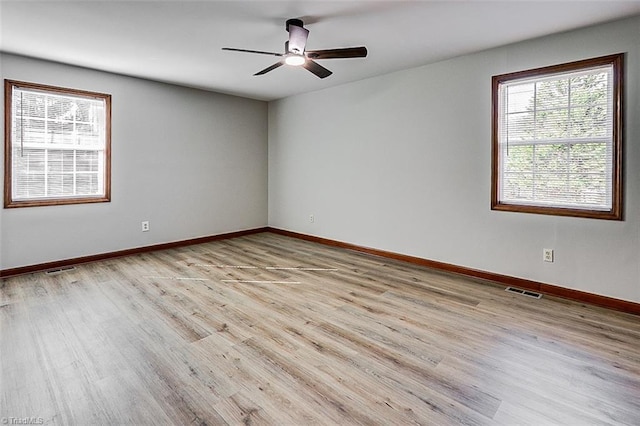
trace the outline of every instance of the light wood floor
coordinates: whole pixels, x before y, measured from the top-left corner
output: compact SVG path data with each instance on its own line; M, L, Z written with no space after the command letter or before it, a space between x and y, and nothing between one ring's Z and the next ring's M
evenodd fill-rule
M245 424L304 425L308 424L539 425L640 424L640 317L546 297L537 300L505 292L502 288L398 262L267 233L245 237L83 265L56 275L40 273L5 279L0 290L0 419L41 418L45 424L154 424Z

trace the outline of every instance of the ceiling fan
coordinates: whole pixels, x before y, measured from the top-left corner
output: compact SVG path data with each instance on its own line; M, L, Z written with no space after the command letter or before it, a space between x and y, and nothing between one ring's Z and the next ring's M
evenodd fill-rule
M280 61L254 74L255 75L263 75L285 64L296 66L301 66L320 78L325 78L332 74L331 71L314 61L317 60L343 58L355 58L367 56L367 50L365 46L356 47L316 50L305 50L309 31L303 27L303 21L299 19L290 19L286 21L286 29L289 33L289 39L285 43L285 49L284 53L280 53L252 50L225 47L221 50L242 52L275 56L283 58Z

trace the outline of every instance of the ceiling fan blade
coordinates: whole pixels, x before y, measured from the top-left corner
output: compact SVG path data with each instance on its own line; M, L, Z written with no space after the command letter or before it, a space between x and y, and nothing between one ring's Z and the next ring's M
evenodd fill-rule
M304 53L309 32L309 31L301 26L291 24L287 26L289 33L288 52L299 54Z
M283 65L284 61L280 61L254 74L254 76L262 75L267 73Z
M333 73L331 71L315 62L313 60L307 59L305 63L302 66L306 69L314 74L318 77L322 79L328 77Z
M306 52L306 56L311 59L323 59L346 58L351 58L366 57L368 53L366 47L363 46L359 47L339 48L335 49L315 50Z
M223 47L222 50L231 51L243 52L248 53L261 54L266 55L277 56L279 57L284 55L280 53L262 51L252 50L233 48Z

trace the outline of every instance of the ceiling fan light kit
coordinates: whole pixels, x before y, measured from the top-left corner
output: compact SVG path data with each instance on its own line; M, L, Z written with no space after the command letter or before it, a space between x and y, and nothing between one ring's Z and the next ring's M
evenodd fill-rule
M280 61L254 74L254 76L265 74L285 64L293 66L301 66L320 78L325 78L333 73L314 60L333 59L358 58L367 56L367 50L365 46L356 47L329 49L307 51L306 47L309 31L303 25L303 21L299 19L290 19L286 21L285 27L289 35L289 39L285 43L285 52L281 54L280 53L224 47L223 50L266 55L281 57Z
M289 54L285 56L285 63L288 65L295 66L299 66L304 64L306 60L307 59L303 56L305 55L297 54Z

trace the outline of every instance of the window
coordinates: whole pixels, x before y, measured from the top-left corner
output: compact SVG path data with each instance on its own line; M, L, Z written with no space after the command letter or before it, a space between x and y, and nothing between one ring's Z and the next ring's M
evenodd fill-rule
M492 209L499 210L620 220L622 216L621 209L622 186L621 179L622 150L621 143L621 120L622 64L623 54L609 56L492 77L492 88Z
M15 81L5 80L5 207L20 207L101 202L110 202L110 131L111 101L110 95Z

